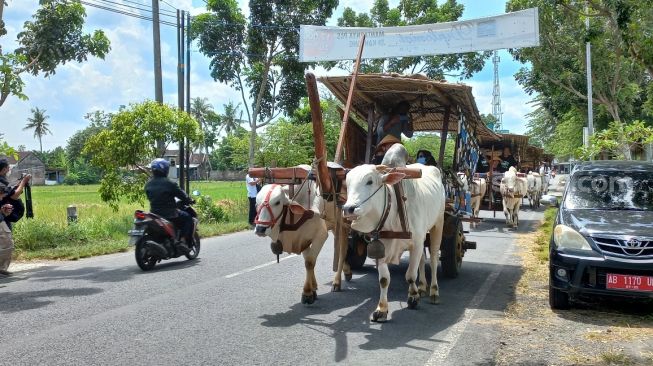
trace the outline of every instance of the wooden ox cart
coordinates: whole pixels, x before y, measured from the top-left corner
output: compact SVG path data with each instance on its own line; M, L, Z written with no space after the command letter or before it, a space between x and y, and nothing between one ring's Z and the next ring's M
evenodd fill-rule
M499 137L485 126L481 119L469 86L432 80L420 75L409 76L382 74L364 74L352 76L325 77L319 79L345 106L343 122L335 158L336 164L327 164L323 127L316 78L311 74L307 74L306 78L314 131L316 157L313 172L306 174L295 168L250 169L250 175L264 178L269 182L298 184L312 174L317 181L325 199L341 204L345 201L346 189L344 179L349 168L370 163L375 149L372 136L380 116L401 101L408 101L411 107L409 113L415 132L439 132L440 146L437 153L439 167L443 167L446 140L449 135L455 135L456 142L451 171L445 171L443 176L456 177L456 172L464 172L470 180L474 173L478 159L480 141L499 142ZM461 188L453 178L444 180L449 197L446 207L445 219L440 257L444 276L455 278L460 270L465 250L476 248L476 243L466 240L462 222L471 220L456 210L453 197L457 196ZM353 269L361 267L366 260L366 248L370 240L357 232L350 231L348 237L347 261ZM402 169L410 177L419 177L419 172ZM335 243L336 257L340 243Z

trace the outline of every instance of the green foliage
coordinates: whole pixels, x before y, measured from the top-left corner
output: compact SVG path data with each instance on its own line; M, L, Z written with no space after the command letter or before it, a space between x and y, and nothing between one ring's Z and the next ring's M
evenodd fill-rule
M648 80L640 63L630 56L628 47L610 25L610 21L600 16L590 18L590 32L585 29L584 2L536 0L509 0L506 7L509 12L532 7L539 7L541 47L524 48L510 50L515 59L523 63L529 63L532 67L521 69L515 76L528 93L538 93L545 108L557 119L574 108L581 108L587 104L586 88L586 57L585 42L589 40L592 46L593 91L592 102L596 105L595 128L599 129L606 126L609 121L631 120L644 117L640 101L646 98L645 90ZM606 3L607 1L592 1L592 3Z
M43 162L46 167L51 168L64 169L64 170L68 168L69 164L65 151L62 147L58 147L52 150L43 152L34 152L35 155Z
M85 144L90 138L103 130L107 129L110 123L113 114L98 110L91 113L86 114L84 118L90 121L90 126L78 131L68 139L66 147L66 154L69 160L74 161L80 158L87 160L91 159L82 153Z
M12 53L6 53L0 56L0 107L10 94L26 100L26 96L23 92L24 84L20 76L25 71L35 75L42 73L47 77L54 74L58 65L73 61L81 62L86 61L89 55L104 58L110 48L109 40L101 30L96 30L91 34L83 33L84 19L86 15L84 8L79 0L40 0L40 6L30 21L25 22L22 30L17 36L17 42L20 46Z
M572 110L564 114L559 121L555 128L554 136L549 146L551 152L557 157L564 158L576 157L577 150L583 143L583 128L586 122L579 111Z
M214 203L212 198L208 195L204 195L199 197L195 206L196 211L197 210L200 222L205 223L213 223L228 222L229 218L227 212L221 205Z
M590 146L579 149L579 153L583 159L589 160L596 157L600 154L606 154L611 157L621 160L632 160L632 150L637 147L642 148L644 144L653 143L653 128L648 126L643 121L635 121L627 125L616 121L610 124L609 128L594 134L590 139Z
M295 0L291 1L279 0L252 0L248 2L249 10L249 23L235 0L211 0L206 3L210 13L197 15L192 26L191 34L197 41L200 51L210 58L211 75L215 80L229 85L240 91L249 123L250 134L248 163L253 164L256 147L256 130L268 124L284 111L287 115L297 108L300 100L306 93L304 82L304 72L311 65L300 63L297 58L299 47L299 33L293 30L301 24L324 25L338 4L338 0Z
M157 141L163 141L166 145L186 138L192 145L202 142L203 136L198 124L191 116L170 106L162 105L152 101L147 101L142 103L129 105L130 107L119 112L113 117L110 128L106 129L91 137L82 152L92 157L91 163L104 172L100 189L101 198L115 209L122 198L126 197L132 201L142 202L144 197L143 187L149 176L149 171L143 168L143 164L149 162L152 158L159 157L157 147Z
M390 8L387 0L375 0L374 5L369 14L363 13L358 14L347 6L338 20L338 26L351 27L372 27L413 25L448 22L458 20L462 15L464 7L455 0L444 1L440 5L435 1L409 0L403 0L394 8ZM453 72L460 78L468 78L483 68L486 59L490 56L490 52L473 53L445 55L411 57L370 60L365 60L361 65L361 71L367 73L374 72L423 73L433 79L442 79ZM345 69L351 69L352 61L334 62L324 64L328 68L338 66Z
M248 166L249 138L246 131L242 128L232 135L228 135L224 137L216 149L211 153L210 160L213 168L219 170L245 170ZM256 145L260 147L260 143Z
M63 183L70 185L84 185L95 184L99 183L101 179L101 175L99 169L92 166L87 160L82 158L77 159L72 161L70 165L66 176Z
M18 157L18 155L16 150L0 137L0 156L13 156L16 160Z
M498 120L497 119L494 115L490 114L481 114L480 116L482 121L487 127L493 130L495 125Z

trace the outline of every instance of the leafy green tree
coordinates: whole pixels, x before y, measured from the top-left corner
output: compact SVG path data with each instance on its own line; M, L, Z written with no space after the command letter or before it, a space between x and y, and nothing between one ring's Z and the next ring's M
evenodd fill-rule
M42 143L42 137L47 134L52 134L49 128L49 124L45 121L50 117L44 113L47 112L36 107L31 109L32 117L28 118L28 122L22 130L27 130L34 129L34 137L38 139L40 147L40 151L43 152Z
M15 158L17 160L18 156L16 149L12 147L0 136L0 156L11 156ZM0 0L1 3L2 0Z
M240 127L233 134L225 136L218 145L216 149L212 152L210 157L212 168L223 171L228 170L243 170L248 167L249 145L249 140L248 133L244 128ZM257 147L261 146L260 136L258 136ZM257 156L259 155L257 150Z
M490 114L482 114L480 115L481 119L486 126L491 129L494 130L495 124L496 124L498 120L497 119L494 115Z
M211 75L215 80L229 85L240 91L248 122L250 134L248 164L254 164L258 129L267 125L283 112L289 113L296 109L300 98L306 94L304 83L304 72L309 65L300 63L297 58L299 46L299 35L296 28L301 24L324 25L338 4L338 0L252 0L248 1L249 11L249 22L235 0L207 0L207 9L211 12L196 16L191 34L196 38L201 52L211 58Z
M208 159L209 155L209 149L212 149L216 142L218 131L218 126L220 122L220 116L214 111L213 107L209 102L207 98L203 98L195 97L191 103L191 114L199 124L204 136L203 141L198 145L200 152L204 149L205 154ZM211 169L211 164L209 164L209 169L208 173L210 177Z
M91 35L83 32L84 19L86 15L84 8L79 0L39 0L40 6L33 16L33 20L25 22L22 30L17 36L18 49L11 53L5 53L0 47L0 107L4 104L9 95L13 95L21 99L28 99L23 91L24 85L21 75L26 72L36 76L42 73L47 77L54 74L58 65L72 61L83 62L90 56L104 58L110 48L109 40L101 30L95 30ZM0 22L2 19L2 11L5 0L0 0ZM6 32L3 22L0 28L0 36Z
M145 165L158 155L157 141L163 141L166 145L186 138L192 144L197 144L201 142L203 137L198 123L189 114L179 111L173 107L159 104L153 101L147 101L142 103L133 104L115 114L108 129L102 131L90 138L85 147L83 153L92 157L91 163L104 172L99 191L102 200L108 203L112 208L117 209L121 199L125 197L131 201L143 202L144 196L143 186L151 174Z
M420 133L409 139L404 139L402 141L408 152L410 157L414 158L419 150L426 150L431 152L436 161L438 160L440 148L440 138L437 134L431 133ZM448 139L445 146L445 154L443 163L445 167L450 169L452 165L455 147L455 140L451 139Z
M582 130L586 123L581 111L575 110L570 110L561 117L555 127L555 131L549 147L550 151L557 157L562 158L568 158L577 157L577 149L583 145L583 134Z
M83 149L86 143L91 137L108 128L113 114L98 110L87 114L83 117L91 123L85 128L76 132L68 139L66 147L66 155L70 161L76 161L81 158L88 162L91 159L87 156L82 154Z
M636 148L643 148L645 144L653 143L653 128L640 121L635 121L627 125L616 121L610 124L609 128L594 134L590 139L590 145L579 149L579 155L584 159L596 158L600 154L607 154L608 157L624 160L632 160L632 151Z
M555 129L557 124L557 120L553 116L551 112L542 106L538 106L536 109L526 115L528 121L526 125L527 128L526 133L530 138L528 143L531 145L540 147L550 152L552 143L555 139Z
M390 8L387 0L375 0L374 5L369 13L357 13L349 7L345 8L342 15L338 20L338 25L345 27L374 27L415 25L448 22L458 20L462 15L464 7L455 0L449 0L439 4L435 1L411 0L402 0L395 8ZM361 72L375 72L422 73L433 79L443 79L447 76L453 76L461 78L468 78L483 68L486 58L490 57L490 52L472 53L444 55L395 58L387 59L365 60L361 65ZM345 69L352 69L352 61L325 63L328 68L336 66Z
M514 11L537 6L539 8L541 47L524 48L511 50L515 59L521 62L531 64L531 68L522 68L516 75L517 81L530 93L538 93L554 103L553 112L559 117L570 109L555 110L556 102L566 100L579 107L587 102L586 83L585 43L588 39L592 43L593 94L591 98L593 103L597 105L597 114L610 117L601 119L606 123L610 121L620 121L641 117L642 112L640 100L644 99L647 80L642 66L629 55L628 47L617 33L612 30L608 21L601 17L592 17L590 31L586 31L582 13L584 2L536 0L510 0L507 4L507 11Z

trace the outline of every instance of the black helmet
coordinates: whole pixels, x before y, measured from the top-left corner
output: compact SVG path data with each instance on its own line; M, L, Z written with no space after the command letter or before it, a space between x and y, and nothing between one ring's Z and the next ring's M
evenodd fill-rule
M167 177L169 172L170 164L167 160L161 158L157 158L151 162L150 168L151 168L153 175L163 177Z

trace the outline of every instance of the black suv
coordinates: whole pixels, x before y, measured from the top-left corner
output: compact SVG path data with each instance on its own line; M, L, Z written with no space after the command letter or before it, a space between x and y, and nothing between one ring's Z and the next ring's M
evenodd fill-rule
M581 294L635 297L653 299L653 163L634 161L596 161L577 164L571 174L554 225L554 230L550 243L550 271L549 302L552 309L565 309L570 307L570 298Z

